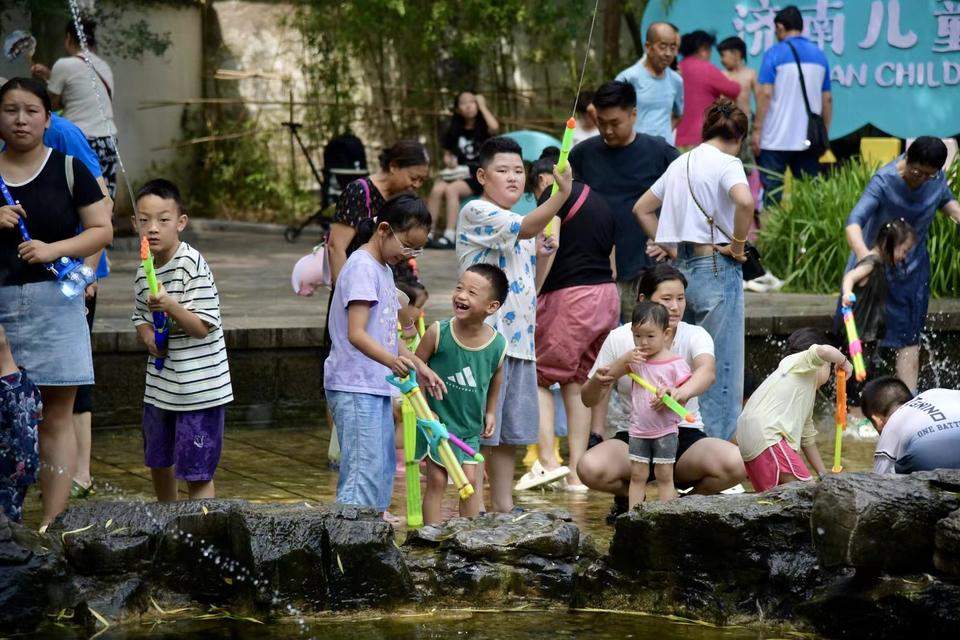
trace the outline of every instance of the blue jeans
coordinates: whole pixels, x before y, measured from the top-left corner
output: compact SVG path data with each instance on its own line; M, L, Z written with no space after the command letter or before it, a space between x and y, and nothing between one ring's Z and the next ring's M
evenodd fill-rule
M764 204L769 205L775 203L779 203L782 197L782 177L788 166L795 178L808 175L815 176L820 173L819 155L808 151L786 151L762 150L758 160L761 180L764 188Z
M341 451L339 476L337 486L337 503L375 508L380 511L385 511L391 502L396 460L393 413L390 397L353 392L326 390L326 399L337 428L337 436Z
M722 255L716 254L716 273L714 269L714 256L694 256L689 245L681 243L678 248L677 266L687 279L685 321L702 327L713 337L716 362L716 379L713 385L700 396L700 409L707 436L728 440L734 436L742 403L744 359L744 309L742 271L740 264Z

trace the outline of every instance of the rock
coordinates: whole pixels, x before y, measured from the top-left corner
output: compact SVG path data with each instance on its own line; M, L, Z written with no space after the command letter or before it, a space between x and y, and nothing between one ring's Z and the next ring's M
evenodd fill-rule
M438 526L427 526L409 533L404 546L409 550L407 557L419 588L428 589L441 596L472 597L482 595L493 598L536 597L570 598L575 571L583 549L592 558L596 552L591 542L582 539L579 530L570 520L569 515L546 512L528 512L520 515L488 513L474 518L454 518Z
M810 541L809 518L815 487L805 483L792 483L766 493L725 496L690 496L664 503L647 503L617 519L607 565L608 573L593 569L596 578L629 595L628 600L659 610L674 609L679 603L688 613L726 624L737 616L756 615L759 607L769 615L777 615L788 610L791 602L809 595L822 580ZM607 593L585 586L600 606Z
M148 589L144 578L136 574L126 574L106 580L90 577L82 577L77 580L76 584L82 595L80 604L75 610L76 621L86 626L89 631L94 632L103 626L97 615L106 619L112 624L122 623L138 616L148 608Z
M938 522L936 526L934 557L934 566L940 572L949 576L960 577L960 509Z
M903 638L956 638L960 629L960 585L946 582L929 575L884 577L869 582L855 578L844 579L810 600L796 603L797 613L805 618L812 627L825 636L875 640L899 640Z
M328 603L333 608L379 605L408 601L414 597L413 581L403 555L395 540L392 527L384 521L375 510L333 505L327 508L325 519L326 544L323 565L328 587Z
M960 487L960 472L933 471L917 473L905 476L856 473L827 477L820 485L815 498L811 519L814 546L821 562L827 567L846 566L875 573L906 574L933 571L934 541L938 521L960 507L960 499L951 486Z
M71 604L74 596L64 560L40 535L8 520L4 513L0 510L0 631L29 630L45 619L47 613L54 612Z

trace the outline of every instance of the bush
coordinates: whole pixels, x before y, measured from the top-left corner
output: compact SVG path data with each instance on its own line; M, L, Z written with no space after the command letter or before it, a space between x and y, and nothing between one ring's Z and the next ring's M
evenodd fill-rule
M849 252L844 233L846 218L859 199L874 172L874 167L855 158L820 176L793 180L788 199L778 206L771 207L758 241L765 265L772 272L786 281L784 291L815 293L834 293L838 291ZM956 296L960 288L960 239L955 223L939 213L930 229L928 247L931 258L931 291L933 296ZM954 193L960 188L960 162L955 162L948 172L948 180Z

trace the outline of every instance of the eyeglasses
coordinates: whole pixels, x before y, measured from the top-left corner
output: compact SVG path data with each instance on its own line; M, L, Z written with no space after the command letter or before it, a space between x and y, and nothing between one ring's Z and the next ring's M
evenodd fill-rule
M938 175L939 171L936 171L932 173L928 173L917 168L913 166L907 165L907 172L910 176L914 178L919 179L925 182L934 179Z
M405 244L398 234L397 230L391 227L391 231L401 247L401 255L408 258L415 258L423 254L423 248L418 249L411 247Z

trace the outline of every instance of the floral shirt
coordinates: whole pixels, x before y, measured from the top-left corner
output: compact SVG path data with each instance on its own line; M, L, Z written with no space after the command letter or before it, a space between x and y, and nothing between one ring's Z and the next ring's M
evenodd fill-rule
M353 181L347 185L341 193L336 206L333 221L350 227L356 230L362 220L376 216L385 202L385 198L369 178L364 177ZM360 245L359 239L356 235L348 247L345 254L349 257Z
M519 235L523 216L504 209L489 201L479 198L464 205L459 215L456 248L461 273L474 264L485 263L497 266L505 272L509 285L507 299L498 312L489 319L490 324L507 339L507 356L535 362L534 336L536 317L536 286L535 282L536 248L534 239L520 240Z

